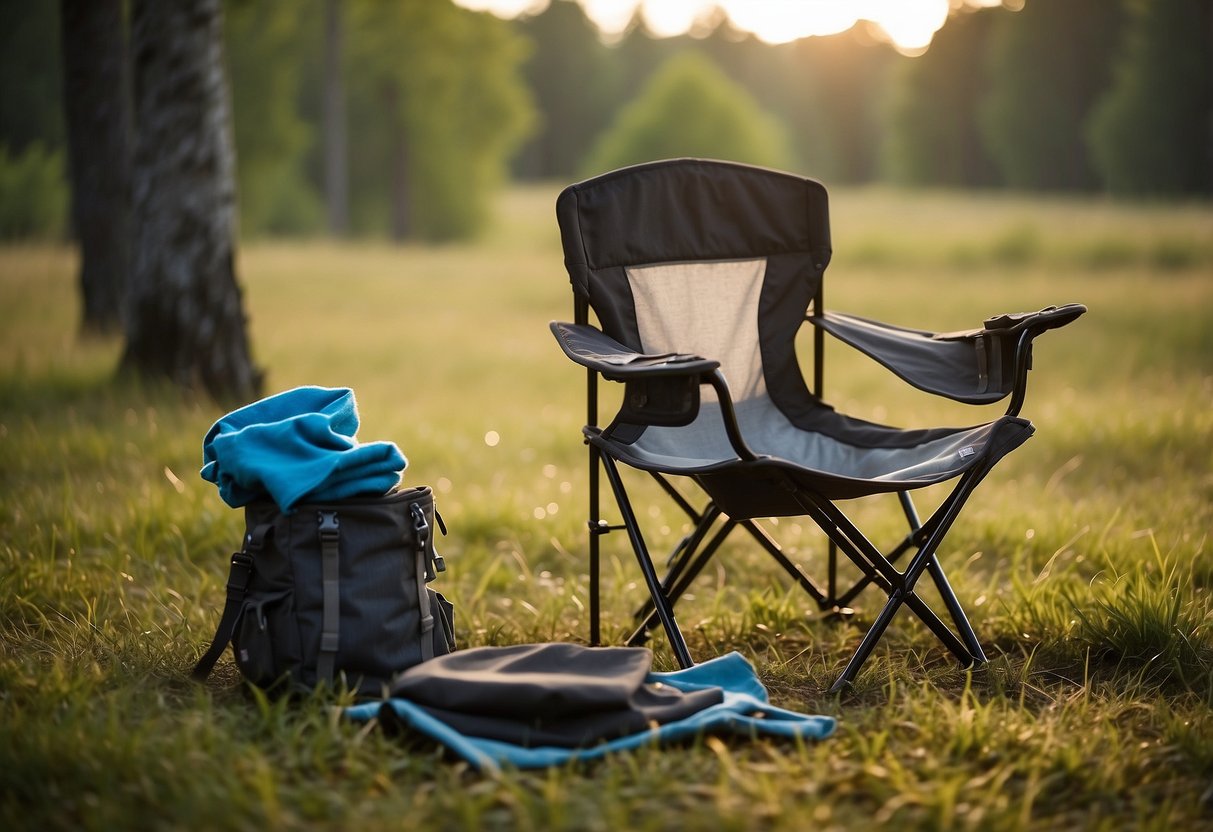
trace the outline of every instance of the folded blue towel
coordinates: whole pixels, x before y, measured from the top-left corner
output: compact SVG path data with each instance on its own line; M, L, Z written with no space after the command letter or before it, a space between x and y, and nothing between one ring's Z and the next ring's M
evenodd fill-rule
M644 680L650 684L660 683L688 692L720 688L723 694L720 702L681 719L586 748L530 747L463 734L408 699L396 698L346 707L345 717L361 722L386 715L437 741L481 771L497 771L502 765L525 769L559 766L574 760L592 760L617 751L684 740L705 734L735 734L752 737L764 736L820 740L832 734L836 721L829 716L807 715L770 706L766 690L748 661L736 651L686 669L668 673L650 672Z
M285 512L301 501L321 502L351 497L382 495L398 484L407 461L394 442L359 443L354 438L360 423L352 389L306 386L276 394L229 413L214 424L204 436L202 478L217 485L222 499L234 508L268 496Z

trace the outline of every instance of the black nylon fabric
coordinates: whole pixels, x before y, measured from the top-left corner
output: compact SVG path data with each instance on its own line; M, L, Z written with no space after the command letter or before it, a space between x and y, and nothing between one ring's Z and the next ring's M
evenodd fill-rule
M592 273L613 267L677 261L740 259L798 252L808 257L819 272L828 264L831 252L826 191L818 181L790 174L739 164L697 159L679 159L640 165L609 173L566 188L557 199L557 217L562 232L565 260L575 287L583 296L591 295Z
M831 312L811 319L812 323L865 353L919 389L971 404L989 404L1006 397L1015 386L1017 344L1026 336L1029 340L1047 330L1066 325L1087 312L1082 304L1067 304L1063 306L1051 306L1035 312L1003 314L986 320L983 327L961 332L937 333L893 325L858 316Z
M319 512L334 512L338 523L339 581L339 642L334 667L363 692L376 693L395 674L423 660L422 639L430 639L436 655L454 650L450 605L428 587L418 579L418 565L433 554L418 541L410 506L418 505L430 528L434 529L432 490L425 486L401 490L382 497L297 505L291 513L283 513L273 501L259 501L246 506L247 529L268 523L272 529L262 550L253 553L253 570L244 609L232 640L237 665L250 681L265 688L287 677L295 687L310 688L318 682L316 660L320 650L324 603ZM426 592L435 627L430 632L423 631L420 592Z
M804 322L806 313L820 286L823 273L802 256L782 255L768 257L759 306L759 337L765 381L772 401L793 423L798 423L798 417L822 407L821 401L809 391L795 351L795 339Z
M467 649L420 664L397 676L390 689L391 696L409 700L462 734L530 746L579 747L644 731L652 725L680 720L724 700L719 687L692 692L646 682L653 655L645 648L588 648L566 642Z
M684 375L708 372L718 367L720 363L689 354L676 353L642 354L629 349L592 326L553 322L550 327L567 356L579 363L600 373L608 379L625 380L639 376Z
M910 384L923 390L972 404L989 404L1004 398L1011 391L1014 381L1014 359L1017 334L1003 335L978 330L941 337L929 332L884 324L857 316L829 313L811 321L841 340L854 346L887 367Z
M655 465L631 451L636 435L612 427L610 438L600 431L587 428L584 432L591 444L638 469L692 476L726 514L734 519L774 516L795 516L803 514L803 508L789 487L793 483L831 500L851 499L867 495L924 487L951 479L978 465L992 465L1032 436L1034 429L1030 422L1018 418L1004 417L987 425L969 429L940 429L905 431L858 422L850 427L861 437L870 432L875 437L882 433L906 443L915 436L927 441L954 434L969 434L975 454L966 459L957 458L949 469L918 477L873 479L816 470L794 461L775 457L760 457L752 463L729 459L706 466ZM913 445L906 444L907 452L913 453ZM823 409L822 414L838 415Z
M598 318L604 333L637 352L643 352L632 290L623 266L612 266L593 273L593 278L588 287L589 301Z

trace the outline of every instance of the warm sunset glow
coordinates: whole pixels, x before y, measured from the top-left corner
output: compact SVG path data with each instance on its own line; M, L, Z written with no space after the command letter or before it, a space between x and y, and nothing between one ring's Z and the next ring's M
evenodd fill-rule
M924 50L930 43L934 35L945 23L950 9L949 0L867 0L864 16L876 23L899 49L907 52Z
M642 17L648 30L657 37L670 37L682 34L690 30L701 16L711 9L711 4L695 0L665 0L661 2L645 2L641 8Z
M457 5L477 11L489 11L502 18L512 18L522 14L530 14L542 12L549 4L549 0L453 0Z
M750 32L768 43L782 43L809 36L837 34L850 28L858 21L863 2L841 2L837 0L807 0L801 3L784 0L722 0L721 5L736 28Z
M934 35L945 23L951 6L962 3L972 6L997 6L1004 0L577 0L607 38L620 35L638 12L650 33L660 38L682 34L693 28L697 21L707 18L717 9L721 9L735 27L770 43L783 43L810 36L836 34L847 30L861 20L872 21L901 52L918 55L928 47ZM508 17L543 12L552 0L455 0L459 5Z

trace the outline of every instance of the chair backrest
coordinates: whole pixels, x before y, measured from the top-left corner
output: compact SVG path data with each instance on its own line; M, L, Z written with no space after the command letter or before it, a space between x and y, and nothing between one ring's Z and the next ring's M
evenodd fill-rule
M764 393L768 385L792 384L789 401L805 402L793 341L818 290L831 254L827 194L820 182L791 174L734 163L694 159L675 159L625 168L568 187L558 197L557 210L566 264L576 295L590 305L605 333L637 351L697 353L719 361L738 401Z

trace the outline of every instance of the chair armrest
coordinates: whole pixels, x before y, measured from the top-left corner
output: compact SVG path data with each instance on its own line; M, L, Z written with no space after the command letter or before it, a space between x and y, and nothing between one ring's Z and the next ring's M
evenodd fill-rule
M609 380L622 381L647 377L674 376L700 376L718 369L720 362L693 355L673 353L645 354L634 351L592 326L552 321L550 328L564 352L573 361L599 373Z
M1032 340L1044 331L1066 325L1087 311L1081 304L1069 304L1061 307L1048 307L1037 312L1000 315L986 320L982 328L950 333L935 333L896 326L852 315L830 312L808 318L810 322L864 353L916 388L968 404L991 404L1015 393L1011 409L1018 413L1030 365Z
M669 426L686 426L697 417L700 405L699 386L710 384L716 393L725 430L731 444L740 459L749 461L757 458L743 438L728 386L718 361L693 355L673 353L657 354L637 353L592 326L552 321L550 328L567 356L577 363L599 373L607 380L626 382L625 395L615 422L606 430L608 434L621 424Z

